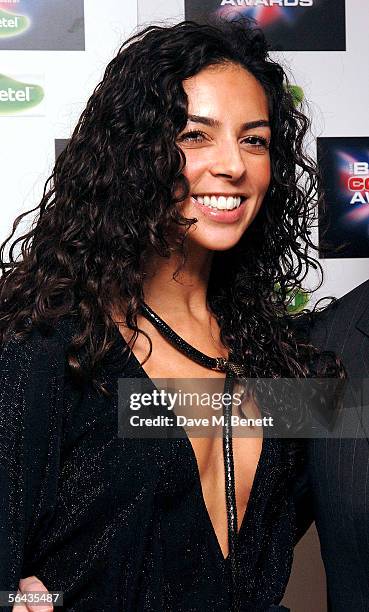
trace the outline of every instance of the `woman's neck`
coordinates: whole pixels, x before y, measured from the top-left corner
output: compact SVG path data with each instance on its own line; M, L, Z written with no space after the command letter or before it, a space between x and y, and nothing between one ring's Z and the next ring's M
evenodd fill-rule
M173 280L173 275L181 262L181 257L174 255L169 259L155 255L150 259L150 263L146 271L146 279L144 283L144 298L146 303L163 318L169 317L172 321L176 319L194 319L200 321L209 321L209 311L207 305L207 290L213 253L208 251L193 249L187 258L185 265Z

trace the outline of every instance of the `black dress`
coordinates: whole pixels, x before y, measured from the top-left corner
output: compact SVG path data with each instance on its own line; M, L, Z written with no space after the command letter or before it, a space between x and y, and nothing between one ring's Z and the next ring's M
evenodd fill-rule
M189 439L123 439L117 436L118 379L124 377L149 379L133 353L122 371L122 363L126 362L125 342L117 329L114 352L104 370L106 386L112 394L110 399L98 394L90 385L79 391L72 383L66 364L65 353L76 323L69 317L58 323L53 334L46 336L36 330L24 341L12 339L3 346L0 362L0 590L16 590L21 576L37 575L51 591L64 591L64 610L76 612L195 612L199 611L226 612L232 610L230 572L219 545L204 502L196 458ZM284 440L265 438L246 513L239 531L237 549L240 571L241 610L252 612L271 610L280 602L289 576L295 539L295 514L292 496L293 465Z

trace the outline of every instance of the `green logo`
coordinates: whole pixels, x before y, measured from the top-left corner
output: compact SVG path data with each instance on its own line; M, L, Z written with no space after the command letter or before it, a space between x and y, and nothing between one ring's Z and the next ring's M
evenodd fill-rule
M18 81L4 75L0 74L0 115L10 115L27 110L38 105L44 97L44 91L41 86L30 83L26 83Z
M294 85L289 85L286 89L291 95L293 100L294 106L297 107L301 104L304 98L304 94L303 90L300 86Z
M302 311L307 305L310 299L309 293L305 291L301 287L299 288L292 289L287 290L287 296L286 307L289 314L296 314ZM278 293L280 292L280 285L278 282L275 286L275 292Z
M23 32L29 28L30 22L28 17L23 15L19 15L0 9L0 39L14 36L19 34Z
M289 314L296 314L300 312L305 308L309 301L309 294L301 288L289 291L288 294L287 310Z

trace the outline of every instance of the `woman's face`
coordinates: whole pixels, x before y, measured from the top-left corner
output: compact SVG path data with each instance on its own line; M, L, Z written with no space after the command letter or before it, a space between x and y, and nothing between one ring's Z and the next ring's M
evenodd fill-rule
M188 124L178 137L177 143L186 155L186 163L184 173L190 184L190 196L181 205L180 211L187 218L196 217L199 221L190 229L189 239L209 250L227 250L235 245L252 222L260 208L270 182L270 167L269 144L271 136L267 98L263 89L254 76L238 65L229 64L222 66L210 66L182 83L188 98Z

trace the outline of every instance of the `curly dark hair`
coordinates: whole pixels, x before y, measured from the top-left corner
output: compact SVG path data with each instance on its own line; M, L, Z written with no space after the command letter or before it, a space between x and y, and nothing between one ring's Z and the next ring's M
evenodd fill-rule
M4 342L12 333L24 337L32 325L48 330L63 316L77 316L80 326L69 347L68 361L76 380L97 382L98 372L114 341L112 333L116 325L111 312L116 304L125 303L126 324L133 332L133 342L141 331L137 326L137 315L142 302L145 262L152 250L167 259L174 251L167 238L175 225L185 227L178 235L174 247L186 261L186 239L189 229L196 219L186 219L179 214L177 204L189 196L189 183L182 173L186 159L176 142L187 121L187 97L181 83L207 66L232 62L241 66L254 75L264 89L268 99L272 136L270 148L272 175L271 182L258 215L237 245L227 251L214 254L207 295L208 305L219 323L222 342L249 365L250 377L307 376L308 344L294 335L287 314L287 298L290 291L299 287L311 265L321 267L309 253L315 248L310 235L316 205L322 197L319 175L315 162L303 151L303 140L310 126L309 118L295 106L285 69L269 57L265 37L250 19L201 24L186 20L173 26L151 25L127 40L107 67L103 79L94 90L66 148L58 157L39 206L16 218L12 233L1 246L0 313L0 340ZM5 248L25 215L37 209L38 213L30 231L13 242L6 261ZM15 250L20 242L22 257L15 257Z

